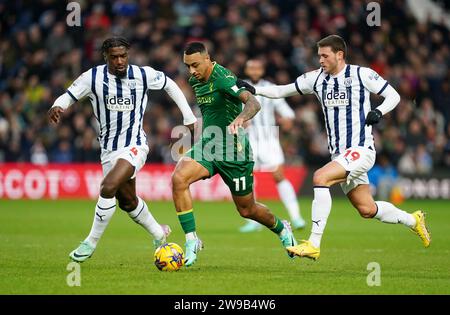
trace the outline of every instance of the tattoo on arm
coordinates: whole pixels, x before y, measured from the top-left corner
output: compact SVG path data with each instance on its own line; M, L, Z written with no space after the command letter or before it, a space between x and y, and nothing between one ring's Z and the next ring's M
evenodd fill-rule
M244 119L242 120L246 121L254 117L259 110L261 109L261 105L260 104L257 100L250 92L246 91L243 91L239 96L239 97L244 104L244 108L242 112L238 115L238 117Z

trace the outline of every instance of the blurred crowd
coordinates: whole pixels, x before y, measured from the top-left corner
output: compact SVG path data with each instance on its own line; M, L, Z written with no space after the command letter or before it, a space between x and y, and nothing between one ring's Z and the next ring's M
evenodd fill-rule
M99 51L102 41L113 34L125 36L132 44L130 55L131 63L151 66L164 72L178 83L199 117L191 89L187 82L188 74L182 62L183 47L188 41L197 40L206 41L213 59L242 77L246 59L259 57L266 61L266 78L278 84L288 84L301 74L319 67L315 43L328 34L340 34L347 42L349 51L347 62L370 67L390 82L401 95L401 103L374 128L377 149L401 174L410 173L427 174L433 170L450 166L450 34L444 24L426 23L420 25L409 12L405 0L381 1L381 25L371 27L367 25L367 1L281 0L233 0L229 1L153 0L77 1L81 8L81 26L67 26L67 1L54 0L24 1L0 1L0 153L0 162L29 161L37 164L99 161L99 146L96 138L97 126L88 100L81 101L70 108L59 127L48 124L46 114L56 97L63 93L75 78L92 66L104 63ZM287 100L297 113L293 130L280 134L288 164L305 164L314 168L329 160L322 110L313 96L295 96ZM173 163L169 147L172 128L183 121L177 108L164 92L151 93L145 117L144 127L148 134L151 150L147 162ZM373 97L373 105L381 104L382 98Z

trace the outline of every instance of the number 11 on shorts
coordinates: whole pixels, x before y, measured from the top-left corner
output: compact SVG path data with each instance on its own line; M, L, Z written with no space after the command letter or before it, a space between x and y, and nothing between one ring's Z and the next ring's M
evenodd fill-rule
M233 180L235 184L235 191L245 190L246 188L246 180L245 176L243 176L239 178L233 178ZM242 187L240 190L240 181L242 183Z

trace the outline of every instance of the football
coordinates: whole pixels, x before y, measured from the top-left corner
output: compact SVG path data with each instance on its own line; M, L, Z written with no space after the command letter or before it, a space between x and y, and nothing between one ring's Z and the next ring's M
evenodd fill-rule
M184 253L182 249L178 244L174 243L167 243L158 247L155 251L154 258L154 262L157 268L161 271L176 271L180 269L184 264Z

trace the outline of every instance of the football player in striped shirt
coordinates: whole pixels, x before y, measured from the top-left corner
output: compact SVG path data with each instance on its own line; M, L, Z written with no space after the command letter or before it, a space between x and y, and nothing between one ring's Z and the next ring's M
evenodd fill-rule
M400 96L390 84L370 68L347 64L345 60L347 52L346 43L340 36L330 35L317 43L320 68L299 76L294 83L286 85L259 87L254 88L246 82L239 80L238 86L245 86L252 92L270 98L282 98L295 95L314 94L320 102L324 115L331 161L315 172L313 177L314 197L312 204L312 228L309 240L304 240L298 245L288 248L288 251L300 257L307 257L315 260L319 258L321 240L331 208L332 202L329 187L339 183L347 197L363 218L375 218L385 223L402 224L408 227L420 237L425 247L430 246L431 238L425 223L425 214L421 211L417 211L412 214L397 208L391 203L383 201L374 201L370 191L367 173L374 165L376 153L372 133L372 126L380 121L383 115L394 109L400 100ZM371 110L370 93L381 95L385 100L376 108Z
M295 116L294 112L284 99L272 99L259 96L255 97L261 105L261 110L250 120L250 124L248 128L249 137L255 163L254 171L271 172L276 184L279 196L290 217L293 229L300 229L305 227L305 222L301 215L296 193L290 181L285 178L283 169L284 157L279 138L279 129L276 123L276 113L280 116L280 125L284 130L288 130L292 126ZM245 73L250 80L249 83L256 87L270 86L274 84L264 79L265 67L261 59L251 59L246 62ZM247 223L239 229L242 233L257 231L262 229L261 225L255 221L247 219Z
M145 163L149 149L147 142L147 137L143 128L143 119L147 101L147 92L154 90L165 90L177 105L183 114L184 124L191 126L196 122L196 118L192 112L184 95L175 82L163 73L148 66L139 67L128 63L130 45L125 38L117 37L107 38L103 43L102 48L103 57L106 63L92 68L85 72L75 80L65 93L57 98L48 113L51 122L58 123L64 110L82 98L88 97L92 105L93 113L97 120L99 128L98 140L101 146L101 161L104 177L101 184L99 197L95 209L93 224L90 232L86 239L69 255L72 260L82 262L91 257L99 241L116 209L116 200L121 209L127 212L131 219L142 226L154 239L155 248L165 242L171 229L166 225L160 225L153 217L144 201L136 195L136 175Z

